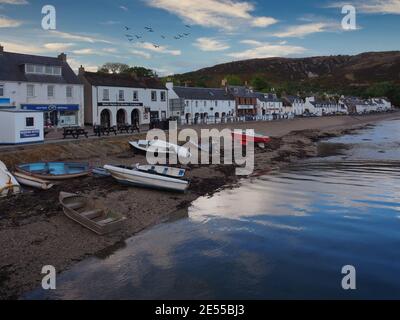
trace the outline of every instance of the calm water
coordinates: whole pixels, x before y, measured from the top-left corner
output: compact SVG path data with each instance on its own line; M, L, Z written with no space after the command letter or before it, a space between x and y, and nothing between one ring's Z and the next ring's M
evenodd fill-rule
M194 202L186 218L156 227L127 241L124 247L105 257L87 259L59 277L57 290L50 294L38 289L25 298L91 299L214 299L365 298L400 298L400 121L389 121L355 135L332 140L352 145L345 155L308 161L271 175L244 181L239 189L222 191L211 198L201 198ZM357 268L357 290L350 292L341 289L341 267L351 264Z

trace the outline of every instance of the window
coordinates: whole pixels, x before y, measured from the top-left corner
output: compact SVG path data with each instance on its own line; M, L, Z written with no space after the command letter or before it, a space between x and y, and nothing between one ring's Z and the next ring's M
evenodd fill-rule
M26 120L26 127L33 127L34 125L34 118L32 117L27 117Z
M153 101L157 101L157 91L151 91L151 100Z
M215 106L218 107L218 101L215 101Z
M33 73L35 72L34 65L28 65L30 64L26 65L26 73Z
M50 97L48 98L54 97L54 87L53 85L49 85L47 88L48 97Z
M109 101L109 89L103 89L103 101Z
M119 90L119 96L118 94L119 98L119 101L124 101L124 90Z
M45 69L45 73L49 75L52 75L53 73L53 68L50 66L46 66Z
M166 101L166 92L162 91L161 94L161 101Z
M66 89L66 97L68 98L72 98L73 96L73 87L71 86L67 86Z
M2 84L0 84L0 97L3 97L4 95L4 85Z
M207 102L205 100L204 102L204 107L206 107L207 106Z
M28 84L27 87L27 94L28 98L31 98L35 96L35 89L34 85L32 85Z
M133 91L133 99L134 101L138 101L139 99L138 95L138 91Z
M198 106L198 101L196 101L195 103L196 109Z
M26 64L25 67L25 72L29 74L37 74L48 75L61 76L62 74L62 67L56 66L48 66L40 65Z
M54 67L52 68L53 70L53 75L60 76L62 75L62 68L60 67Z
M35 70L34 72L38 74L43 74L44 72L44 67L40 65L35 65Z

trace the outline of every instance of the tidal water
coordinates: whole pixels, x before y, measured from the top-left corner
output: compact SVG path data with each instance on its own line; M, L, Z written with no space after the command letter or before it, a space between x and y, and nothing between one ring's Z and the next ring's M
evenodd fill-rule
M26 295L25 299L306 299L310 298L323 299L400 299L400 121L386 121L356 134L334 139L329 142L345 144L347 148L340 156L317 158L294 165L284 170L250 180L244 180L239 188L221 191L210 198L200 198L192 204L186 218L157 226L130 239L119 249L104 256L85 260L57 278L57 290L48 292L38 289ZM356 290L345 291L342 287L342 268L347 264L356 268Z

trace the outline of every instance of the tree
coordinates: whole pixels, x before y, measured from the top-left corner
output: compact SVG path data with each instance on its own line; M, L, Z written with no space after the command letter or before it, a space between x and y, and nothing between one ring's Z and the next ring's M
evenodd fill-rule
M254 90L264 92L269 92L271 88L271 86L263 77L259 76L254 76L251 81L250 83Z
M126 74L135 75L138 77L149 78L157 78L158 76L156 72L150 69L138 66L133 66L135 67L130 67L122 72L122 73Z
M127 71L130 68L129 65L121 63L113 62L108 62L99 68L98 72L103 73L123 73Z
M228 75L226 78L228 85L237 86L239 86L243 84L243 83L240 77L236 75Z

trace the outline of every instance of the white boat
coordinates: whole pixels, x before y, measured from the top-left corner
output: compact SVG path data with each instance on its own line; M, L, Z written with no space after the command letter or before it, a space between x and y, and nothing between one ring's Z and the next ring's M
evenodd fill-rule
M5 197L11 194L17 194L21 192L21 187L18 182L15 178L8 170L5 164L1 161L0 162L0 197Z
M177 145L160 140L140 140L138 141L129 142L132 147L142 152L148 152L156 154L175 154L183 158L190 158L191 155L188 149Z
M104 168L111 174L114 179L123 184L132 185L142 187L166 190L180 192L184 192L188 189L189 185L188 181L170 177L154 173L145 172L135 168L120 166L105 165Z
M50 189L55 185L50 182L39 178L38 178L18 172L14 172L14 175L16 179L20 184L34 188L45 190L49 190Z
M141 165L137 164L136 167L139 170L144 172L153 173L166 176L178 178L182 178L186 175L186 170L184 169L172 167L163 166L155 165Z

